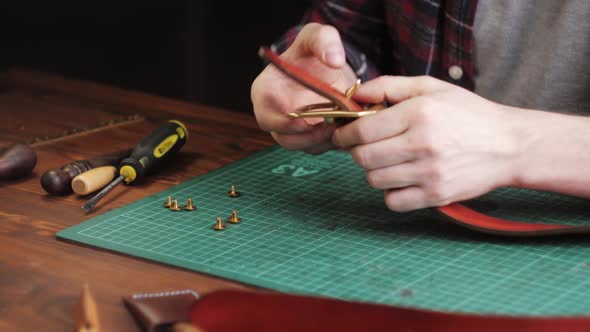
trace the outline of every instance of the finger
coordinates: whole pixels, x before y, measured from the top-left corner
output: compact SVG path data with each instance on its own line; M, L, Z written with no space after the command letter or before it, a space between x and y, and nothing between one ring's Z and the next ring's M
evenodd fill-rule
M412 186L401 189L387 190L384 195L385 199L385 203L387 207L391 210L399 212L404 212L424 208L431 206L427 200L427 196L421 188L417 186Z
M333 143L337 146L344 148L362 144L368 144L391 137L396 136L406 131L409 127L410 121L409 116L414 102L410 101L400 103L387 109L379 111L372 115L362 117L336 130L333 137Z
M391 103L397 103L407 99L435 92L447 88L450 84L429 76L408 77L400 76L382 76L362 84L354 96L355 100L362 103L377 104L385 101Z
M334 149L335 149L335 146L329 141L328 141L308 149L304 149L303 151L309 154L316 155L318 155Z
M334 130L334 126L323 123L318 123L318 124L311 126L311 130L307 132L296 134L285 134L273 132L271 134L278 143L285 148L291 150L307 150L308 152L317 154L324 151L325 149L334 148L330 140Z
M328 25L324 25L317 23L309 23L302 28L292 46L285 54L288 57L297 57L313 55L326 65L333 68L341 68L345 63L345 51L338 30L332 26Z
M259 102L254 103L257 110L254 114L259 125L262 130L268 132L274 132L284 134L294 134L308 132L313 128L303 119L291 119L281 110L285 110L289 109L289 106L285 104L285 98L280 98L280 96L267 95L274 92L264 92L265 96L261 98L258 98Z
M418 185L422 182L415 163L411 162L401 164L368 171L367 174L367 181L372 188L383 190L402 188Z
M415 151L408 143L404 135L399 135L394 137L368 144L357 145L351 149L351 154L355 162L363 168L367 170L374 170L399 164L413 160L417 158Z

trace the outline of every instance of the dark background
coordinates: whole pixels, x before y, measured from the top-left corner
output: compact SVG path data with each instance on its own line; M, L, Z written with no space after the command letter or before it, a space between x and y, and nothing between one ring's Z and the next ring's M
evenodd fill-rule
M246 112L251 112L249 92L251 83L263 66L257 54L258 46L270 44L289 28L299 22L310 1L303 0L219 1L140 1L62 2L44 1L0 4L0 34L3 46L0 52L0 69L23 67L61 75L67 77L93 81L133 90Z

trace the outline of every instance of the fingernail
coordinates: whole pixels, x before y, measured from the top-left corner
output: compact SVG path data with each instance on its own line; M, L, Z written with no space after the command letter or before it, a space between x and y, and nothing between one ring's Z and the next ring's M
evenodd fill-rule
M344 54L342 50L338 48L334 48L327 51L326 50L325 58L327 63L334 66L338 66L343 64L344 60Z

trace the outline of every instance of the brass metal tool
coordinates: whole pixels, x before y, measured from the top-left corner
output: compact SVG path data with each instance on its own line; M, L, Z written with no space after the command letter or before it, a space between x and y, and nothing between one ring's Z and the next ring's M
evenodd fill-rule
M333 102L327 102L325 103L309 104L296 109L295 111L287 114L290 118L316 118L320 117L325 119L326 122L330 123L334 121L334 119L341 118L353 119L374 114L381 108L377 104L370 109L359 111L354 111L346 107L342 108ZM347 90L344 95L349 101L360 86L361 81L357 80L354 86Z
M327 123L334 122L335 119L350 120L376 113L383 106L376 106L366 110L352 99L360 85L360 80L357 80L353 87L347 90L344 94L331 86L298 67L286 61L273 51L266 47L261 47L259 51L259 56L270 62L279 70L295 81L330 101L326 103L314 104L303 106L288 114L290 118L323 117Z

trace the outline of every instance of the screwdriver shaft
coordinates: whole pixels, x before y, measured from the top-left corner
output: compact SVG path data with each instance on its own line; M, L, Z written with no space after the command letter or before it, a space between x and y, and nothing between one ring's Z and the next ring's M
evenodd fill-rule
M82 209L87 212L90 212L97 203L127 177L124 173L114 180L96 195L85 203Z

